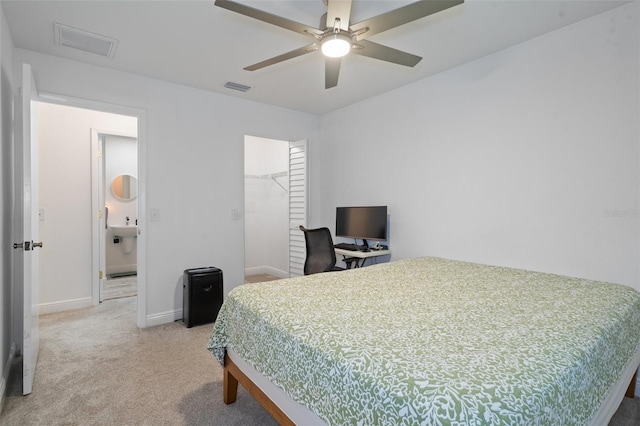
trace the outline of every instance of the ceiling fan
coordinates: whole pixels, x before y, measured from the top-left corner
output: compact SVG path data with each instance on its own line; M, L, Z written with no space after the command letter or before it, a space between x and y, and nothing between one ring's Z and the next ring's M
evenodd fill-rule
M327 13L321 17L320 28L312 27L229 0L216 0L215 5L234 12L296 32L314 39L313 43L246 67L245 70L253 71L303 55L320 49L325 56L325 89L337 86L342 57L351 52L355 54L406 66L413 67L422 59L421 57L367 40L371 36L405 24L463 3L465 0L421 0L355 24L350 24L352 0L322 0L328 6Z

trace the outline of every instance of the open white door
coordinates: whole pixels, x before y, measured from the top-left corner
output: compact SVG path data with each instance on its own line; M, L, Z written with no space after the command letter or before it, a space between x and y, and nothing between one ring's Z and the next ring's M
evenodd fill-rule
M308 140L302 140L289 143L289 276L292 277L304 275L304 266L306 255L305 241L303 232L299 228L300 225L307 227L308 211Z
M15 165L16 197L15 206L20 211L15 214L15 234L14 244L16 265L22 265L21 270L16 270L16 290L22 291L23 303L22 328L23 383L23 394L27 395L32 392L39 349L38 294L38 250L33 250L43 246L39 241L38 167L38 154L35 118L32 114L32 101L37 98L37 91L30 65L23 63L22 84L16 102Z

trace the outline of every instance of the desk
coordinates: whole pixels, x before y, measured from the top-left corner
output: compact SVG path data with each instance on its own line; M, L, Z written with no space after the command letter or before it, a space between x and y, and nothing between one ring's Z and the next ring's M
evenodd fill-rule
M390 250L371 250L367 252L359 251L354 251L336 248L334 248L336 255L342 255L344 259L355 259L344 263L347 263L347 269L351 269L351 263L355 261L355 267L359 267L364 266L366 259L371 258L388 255L392 254Z

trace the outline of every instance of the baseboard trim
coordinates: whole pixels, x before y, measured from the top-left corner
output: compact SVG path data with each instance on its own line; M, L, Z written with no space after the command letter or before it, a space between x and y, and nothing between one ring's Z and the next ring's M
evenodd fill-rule
M39 306L39 315L68 311L95 306L93 304L92 298L84 298L79 299L41 304ZM167 324L183 318L182 311L181 309L179 310L175 310L163 312L147 316L146 321L145 328L157 325Z
M288 278L289 276L288 272L275 268L268 266L261 266L257 267L245 268L245 275L250 275L267 274L275 276L279 278Z
M136 272L137 270L137 264L133 263L135 264L119 265L115 266L107 267L105 271L106 275L108 276L112 274L131 272L132 271Z
M44 303L39 305L39 314L41 315L67 311L85 308L93 306L93 301L91 297L76 299L56 302Z
M181 309L179 310L173 310L147 316L145 328L149 327L171 323L175 321L183 319L183 314Z
M0 383L0 415L4 406L5 397L7 389L9 377L11 372L11 366L12 366L16 351L16 347L15 342L12 342L10 348L8 359L6 364L4 367L3 372Z

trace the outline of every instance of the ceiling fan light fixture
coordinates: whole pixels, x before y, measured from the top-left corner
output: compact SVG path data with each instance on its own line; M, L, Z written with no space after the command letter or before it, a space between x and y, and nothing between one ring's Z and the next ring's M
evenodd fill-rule
M343 34L338 33L336 34L332 34L323 38L321 42L321 49L323 54L328 57L334 57L332 58L342 57L348 54L351 48L351 40L348 36Z

